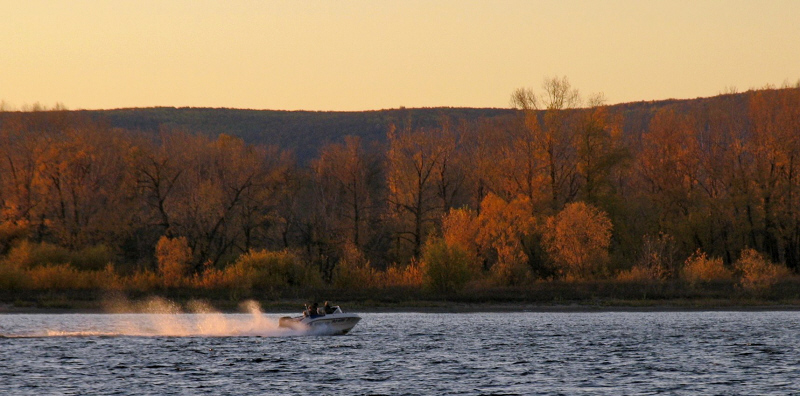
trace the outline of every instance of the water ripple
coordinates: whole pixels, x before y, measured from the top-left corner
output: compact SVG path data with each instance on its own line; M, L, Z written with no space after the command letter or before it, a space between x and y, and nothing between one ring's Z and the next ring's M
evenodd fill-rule
M367 314L350 335L338 337L302 336L269 332L267 328L250 326L244 316L224 315L227 325L214 327L212 321L203 322L210 334L191 332L182 336L127 333L119 325L136 330L154 326L153 318L137 315L0 315L4 336L0 341L0 386L4 393L18 395L65 394L165 395L198 394L481 394L624 395L669 394L800 394L800 374L800 312L672 312L668 313L535 313L427 314L413 313ZM252 333L245 334L230 323L244 323ZM198 329L190 324L183 323L183 329Z

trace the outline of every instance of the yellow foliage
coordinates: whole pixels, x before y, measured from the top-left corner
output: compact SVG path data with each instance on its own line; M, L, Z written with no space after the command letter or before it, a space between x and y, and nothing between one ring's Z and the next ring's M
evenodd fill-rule
M473 252L477 252L477 242L479 230L475 212L469 209L463 208L461 209L452 209L443 217L442 224L442 232L444 239L448 246L459 246L463 249Z
M417 262L413 261L411 263L403 267L396 265L389 266L385 271L380 274L381 278L381 286L386 288L395 287L421 287L424 281L424 275L423 270Z
M458 245L450 246L442 239L436 238L431 238L426 245L422 255L423 269L425 283L434 290L444 292L452 292L461 290L474 275L474 264L475 258Z
M229 280L240 278L242 282L248 282L253 288L268 289L280 289L290 287L316 287L322 284L320 272L304 263L293 253L288 251L273 252L265 250L251 251L239 258L232 269L226 271L222 274Z
M252 266L248 265L243 262L238 262L228 266L221 270L209 267L203 273L194 275L192 285L197 288L212 289L236 289L250 291L255 276L255 270Z
M82 249L76 252L71 252L71 264L78 269L87 270L103 270L112 260L113 254L110 248L105 245L100 244L98 245L90 246Z
M588 204L581 202L576 202L567 205L560 213L548 219L544 234L544 240L548 251L564 274L576 279L591 279L604 274L608 260L608 248L610 244L612 225L606 213Z
M676 258L677 254L677 247L674 239L671 235L661 232L656 235L645 235L643 238L643 244L636 265L642 267L642 271L647 271L650 275L652 280L662 280L674 278L679 275Z
M153 272L145 270L137 272L123 279L123 283L126 289L146 292L151 291L161 286L163 282L159 275Z
M641 265L635 265L630 270L622 271L617 275L616 280L624 282L648 282L657 281L662 279L661 273L653 270L655 268ZM569 280L578 280L576 279L568 279Z
M530 278L530 270L527 265L528 255L523 251L522 238L533 231L535 224L532 207L529 198L520 196L509 203L494 194L488 194L481 203L481 212L478 219L479 228L477 234L478 243L483 250L492 249L497 253L497 262L492 267L493 277L496 283L502 286L522 284Z
M740 274L740 286L747 290L755 291L767 289L776 283L781 279L789 276L790 272L785 266L773 263L768 260L759 253L753 249L745 249L741 254L740 258L734 265L735 270Z
M41 290L55 290L86 289L92 286L87 284L85 274L75 269L67 264L59 264L57 265L48 265L35 267L26 271L31 281L31 288Z
M23 240L12 248L9 252L7 259L8 264L21 269L50 264L65 264L71 262L71 254L67 249L51 244L44 242L38 244L27 240Z
M104 290L121 290L123 287L123 280L115 271L113 264L109 263L101 270L93 271L83 271L87 279L87 283L94 286L93 288Z
M522 251L520 246L514 246L508 245L498 247L497 251L498 257L498 262L491 267L491 279L493 283L499 286L516 286L524 284L530 281L532 276L528 263L528 256Z
M192 258L192 252L185 237L171 238L162 235L156 246L156 258L158 262L158 270L162 278L163 285L167 287L177 287L183 285L189 268L189 264Z
M343 256L337 264L334 270L332 282L335 287L342 289L364 289L377 287L379 276L362 254L355 246L349 244L344 247Z
M523 235L530 233L535 225L535 220L532 215L533 209L530 200L526 197L520 196L508 202L490 192L481 203L481 212L478 220L480 228L478 238L482 244L497 247L498 245L517 244Z
M731 279L733 275L731 271L725 267L721 258L710 258L704 253L699 250L686 260L683 269L683 278L690 283L693 284L700 282L705 282L719 280L727 280Z

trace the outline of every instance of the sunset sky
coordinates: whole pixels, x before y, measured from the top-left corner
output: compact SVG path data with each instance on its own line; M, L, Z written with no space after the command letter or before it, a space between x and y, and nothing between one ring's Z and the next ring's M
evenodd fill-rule
M195 0L77 1L0 0L0 99L13 108L37 102L50 106L59 101L71 109L165 106L221 107L299 110L362 110L422 106L508 107L510 92L522 86L539 88L544 77L565 75L583 93L603 92L610 103L716 95L730 86L743 90L769 84L796 83L800 77L800 1L675 1L464 1L209 1Z

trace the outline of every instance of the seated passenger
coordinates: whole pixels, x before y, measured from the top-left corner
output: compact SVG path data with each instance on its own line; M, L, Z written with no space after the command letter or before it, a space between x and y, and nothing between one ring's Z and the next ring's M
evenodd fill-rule
M330 305L328 301L327 300L324 304L324 310L325 314L331 314L335 312L335 309Z

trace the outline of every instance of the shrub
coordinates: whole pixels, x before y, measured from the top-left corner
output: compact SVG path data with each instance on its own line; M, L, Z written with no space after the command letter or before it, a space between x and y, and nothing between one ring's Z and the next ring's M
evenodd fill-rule
M336 265L333 272L332 282L335 287L341 289L349 289L354 290L370 288L378 286L378 274L371 266L360 251L352 245L347 245L344 250L342 257Z
M67 264L58 264L54 265L37 266L26 271L31 281L31 288L42 290L57 290L84 289L92 287L85 281L84 274Z
M473 259L465 250L458 245L452 246L448 246L444 240L439 238L431 238L424 248L422 261L423 263L425 284L433 290L441 292L453 292L461 290L470 279L472 275L471 270Z
M66 264L72 261L71 253L65 248L44 242L40 243L34 243L27 240L23 240L10 250L6 260L11 265L23 269L30 268L36 266L59 264Z
M776 283L782 278L788 277L790 274L789 270L784 266L773 263L766 259L759 253L753 249L745 249L741 254L740 259L733 265L740 278L739 285L746 290L757 291L764 290L770 287Z
M78 269L85 270L102 270L113 260L113 253L108 246L100 244L100 245L91 246L80 250L71 254L71 264Z
M678 276L677 264L679 261L677 258L677 247L673 237L660 231L657 236L647 235L643 238L643 243L636 266L638 266L640 273L648 278L645 280L661 280L670 279Z
M721 258L708 258L706 254L698 250L685 261L682 273L684 279L691 284L695 284L699 282L705 282L721 280L731 280L733 275L731 271L725 267Z
M628 270L622 271L617 275L616 280L623 282L650 282L662 279L658 274L654 273L650 268L640 265L636 265Z
M0 261L0 290L12 291L16 291L28 288L30 284L29 279L25 272L21 269L15 266L8 264L4 261Z
M521 250L514 246L500 246L496 249L498 257L497 261L491 268L491 281L497 286L518 286L527 283L531 277L531 272L528 263L528 256Z
M162 235L157 244L155 254L158 264L158 270L162 278L163 285L167 287L175 287L183 285L192 257L192 252L185 237L171 238Z
M0 224L0 255L4 255L16 241L24 238L28 235L29 227L29 223L22 221L2 221Z
M216 268L208 267L200 274L196 274L193 280L193 286L197 288L212 289L227 289L243 291L250 291L255 273L254 269L240 262L228 266L221 270Z
M123 286L125 289L145 292L155 289L163 284L162 279L154 272L146 270L142 270L122 279Z
M102 270L86 272L89 284L94 285L94 288L105 290L119 290L123 288L123 280L117 273L112 263L108 263Z
M386 287L417 287L422 286L424 279L424 275L421 267L417 262L413 261L411 263L403 267L397 265L393 265L387 268L381 275L381 286Z
M288 287L316 287L321 285L321 274L315 269L302 263L296 255L288 251L274 252L262 250L260 251L252 251L240 257L234 265L242 267L233 269L227 274L233 278L237 276L251 276L250 283L252 287L264 289L282 289Z

